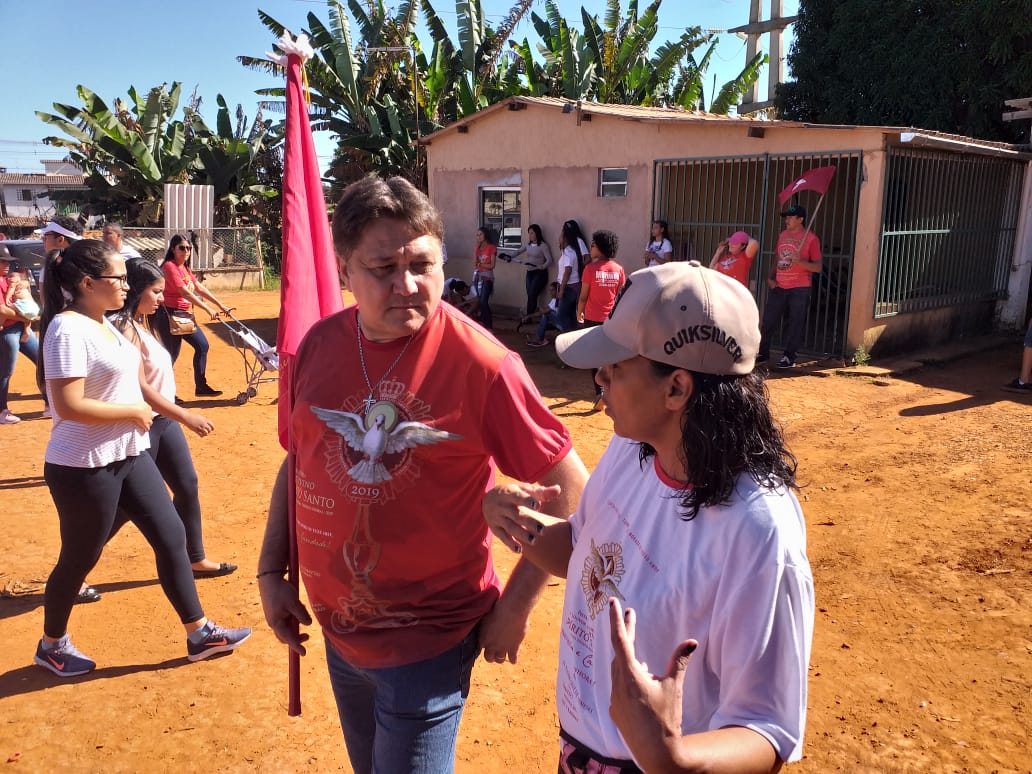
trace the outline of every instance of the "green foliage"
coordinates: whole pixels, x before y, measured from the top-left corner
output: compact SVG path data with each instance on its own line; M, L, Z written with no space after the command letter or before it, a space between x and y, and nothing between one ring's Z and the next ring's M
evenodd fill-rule
M862 344L857 346L854 352L852 360L854 365L862 367L868 365L871 359L870 355L864 346Z
M545 18L530 14L540 42L509 40L511 33L529 12L534 0L517 0L498 27L489 25L480 0L455 0L458 36L453 40L430 0L406 0L392 13L381 0L348 0L347 8L355 22L353 30L341 1L327 0L328 24L310 12L307 31L317 56L305 66L311 87L313 128L330 130L339 138L336 154L329 173L338 188L366 173L401 174L423 187L425 171L415 140L513 95L549 96L636 104L701 106L702 84L712 46L699 67L690 56L697 47L712 40L696 27L687 29L677 40L652 47L659 28L660 0L653 0L639 17L637 0L630 0L625 18L619 0L608 0L604 23L582 9L583 31L562 18L553 0L545 0ZM721 104L730 108L732 94L741 94L758 77L759 63L745 69ZM262 57L238 56L242 65L284 78L283 67ZM285 27L260 9L259 19L277 39ZM431 39L426 46L414 33L419 9ZM258 91L265 96L283 99L283 86ZM371 51L382 47L403 48L400 52Z
M1011 142L1028 141L1028 122L1002 122L1003 100L1032 95L1032 2L1028 0L800 0L799 18L795 25L795 41L787 58L795 80L779 88L777 99L779 117L820 123L910 126Z
M241 108L237 107L237 125L234 131L224 97L217 97L220 108L215 131L205 125L196 96L183 111L184 119L176 119L181 93L180 83L153 87L143 99L134 87L128 89L129 102L116 98L112 110L99 96L81 84L77 90L82 106L54 104L55 113L36 112L38 117L66 135L45 137L44 142L67 150L69 158L83 168L89 194L88 213L116 215L131 223L148 226L160 222L165 183L207 183L215 187L217 225L232 225L239 214L252 211L259 198L275 197L277 192L257 179L258 162L266 151L268 123L256 118L249 130Z

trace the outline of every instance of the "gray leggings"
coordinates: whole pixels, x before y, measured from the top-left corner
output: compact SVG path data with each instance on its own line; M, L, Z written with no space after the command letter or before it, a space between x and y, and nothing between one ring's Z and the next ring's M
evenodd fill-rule
M45 593L44 632L48 637L59 638L66 633L71 610L83 581L96 564L107 541L127 519L136 525L154 551L159 581L164 592L184 624L200 620L204 616L187 554L184 527L170 500L162 477L150 456L142 454L99 468L80 468L44 463L44 477L59 515L61 544L58 561L48 579Z

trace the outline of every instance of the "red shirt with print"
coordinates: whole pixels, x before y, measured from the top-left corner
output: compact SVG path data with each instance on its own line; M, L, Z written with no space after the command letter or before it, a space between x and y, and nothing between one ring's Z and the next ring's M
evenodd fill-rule
M787 289L811 286L813 273L798 265L793 259L798 256L798 260L813 262L821 262L821 256L819 240L812 232L783 230L778 238L775 255L777 261L776 276L776 287Z
M316 323L304 339L293 362L291 446L296 455L295 488L300 572L315 615L331 643L346 660L361 668L391 667L431 658L458 644L493 606L501 591L490 554L491 536L481 513L482 494L494 484L495 466L518 480L538 481L571 450L570 434L546 407L519 357L451 305L441 304L402 354L408 338L386 343L362 341L367 374L374 388L373 402L367 407L368 387L360 364L355 306Z
M620 289L626 281L626 273L620 264L613 260L591 261L584 269L582 281L588 288L588 293L584 308L584 316L586 320L597 322L603 322L612 310Z

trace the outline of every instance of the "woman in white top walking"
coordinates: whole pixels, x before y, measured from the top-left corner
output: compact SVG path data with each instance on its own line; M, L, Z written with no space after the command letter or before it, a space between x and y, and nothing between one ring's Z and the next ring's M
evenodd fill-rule
M216 577L233 573L238 566L207 559L204 548L197 474L186 438L180 425L187 427L202 438L214 431L214 425L204 416L175 404L176 386L171 356L151 330L149 320L162 304L165 279L162 269L148 259L134 258L126 261L129 289L124 307L109 317L121 333L140 350L143 363L143 390L145 399L156 411L149 431L150 443L149 453L172 492L174 506L186 530L187 550L195 578Z
M126 296L125 261L114 249L99 240L81 240L48 259L41 329L44 350L38 366L38 382L49 394L54 423L45 455L44 476L60 520L61 546L59 558L47 581L44 603L44 631L36 650L34 662L63 678L91 672L97 664L72 646L66 627L82 581L97 562L108 539L124 517L137 526L155 552L159 582L187 632L187 656L191 661L236 648L250 636L250 628L223 629L207 619L199 601L187 553L184 527L170 501L162 477L147 451L153 411L143 398L140 385L141 353L105 318L105 313L123 307Z

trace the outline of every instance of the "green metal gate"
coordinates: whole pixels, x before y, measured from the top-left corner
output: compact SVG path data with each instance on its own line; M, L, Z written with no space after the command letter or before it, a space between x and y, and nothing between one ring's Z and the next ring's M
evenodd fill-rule
M767 282L781 225L777 194L811 168L834 165L838 168L821 208L809 222L822 243L823 272L815 276L802 352L822 358L844 357L860 186L862 178L862 152L854 149L832 153L796 154L766 154L713 158L660 159L654 162L653 218L667 220L677 259L697 259L707 266L720 241L739 229L760 240L760 252L751 270L750 284L762 312L768 289ZM803 191L796 199L813 216L819 195ZM779 336L772 342L777 349Z
M984 305L980 313L958 317L957 335L979 334L991 328L994 310L992 302L1005 297L1017 230L1025 162L976 154L889 146L888 151L883 214L874 309L874 317L964 305Z

